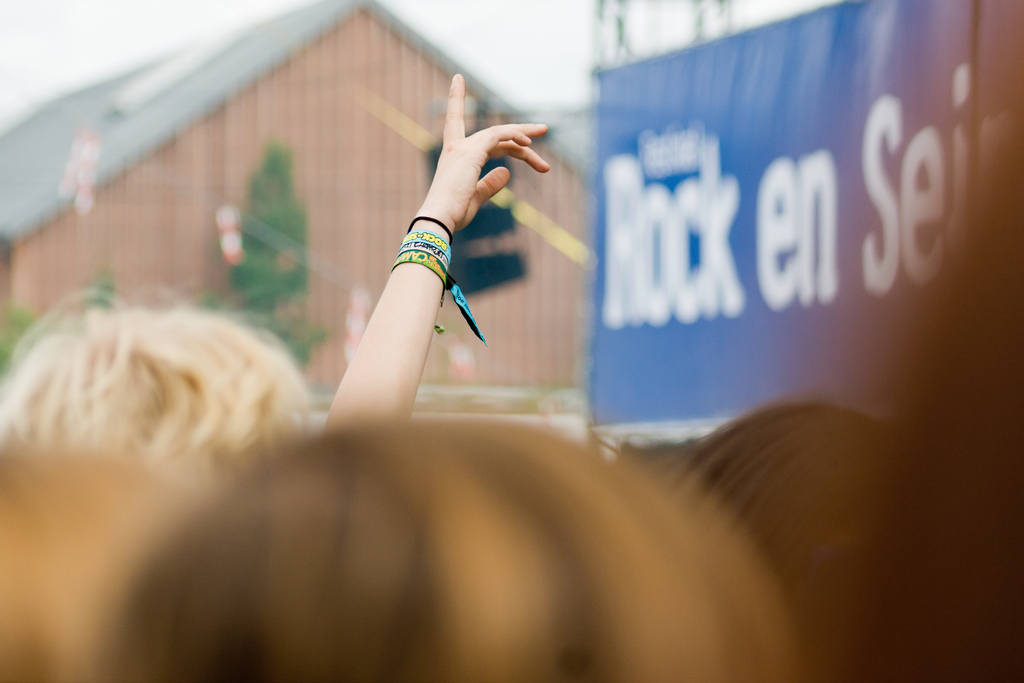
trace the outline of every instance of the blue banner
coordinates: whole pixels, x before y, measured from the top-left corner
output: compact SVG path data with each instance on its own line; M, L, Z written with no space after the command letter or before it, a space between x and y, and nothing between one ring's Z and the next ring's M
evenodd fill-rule
M589 391L597 424L649 422L728 417L775 398L811 395L869 407L888 400L864 365L892 355L909 297L930 283L957 240L964 216L975 94L972 60L973 4L962 0L879 0L834 6L778 24L600 74L597 113L598 159L594 180L596 270Z

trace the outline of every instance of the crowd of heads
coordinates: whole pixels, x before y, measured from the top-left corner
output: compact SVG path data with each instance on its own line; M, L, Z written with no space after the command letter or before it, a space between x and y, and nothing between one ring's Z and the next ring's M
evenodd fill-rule
M209 483L205 468L190 468L191 477L120 449L75 453L65 446L10 453L0 458L0 668L9 680L211 681L228 679L526 681L593 680L790 680L796 669L788 609L778 582L733 516L697 485L675 503L644 472L625 463L610 466L598 451L543 432L475 423L447 422L369 427L320 437L276 439L270 453Z
M891 411L869 415L849 408L808 401L763 407L669 453L673 467L652 467L640 454L609 461L598 449L525 428L455 420L372 426L316 436L305 427L310 402L300 373L279 344L222 315L199 311L116 308L49 320L25 341L0 393L0 679L27 681L104 680L187 681L223 680L546 681L1012 680L1024 677L1024 528L1018 502L1024 489L1024 228L1024 144L1008 139L998 160L979 174L966 241L925 304Z
M317 437L304 428L310 403L300 374L278 343L220 314L181 308L158 310L117 306L51 317L27 337L0 389L0 667L4 680L454 680L788 680L796 669L788 608L777 580L734 517L695 484L679 504L628 462L610 465L597 451L535 430L456 422L377 426Z
M631 471L615 471L586 451L540 433L465 425L423 425L336 435L300 446L199 511L149 563L129 596L108 662L119 680L220 680L236 676L282 680L380 680L525 681L590 680L785 680L791 666L783 603L769 574L708 501L692 501L691 515L680 515Z

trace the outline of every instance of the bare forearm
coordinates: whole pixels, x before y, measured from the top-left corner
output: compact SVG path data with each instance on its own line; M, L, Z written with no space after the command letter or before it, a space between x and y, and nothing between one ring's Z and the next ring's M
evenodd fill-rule
M328 417L327 428L335 429L362 423L408 419L411 415L417 391L432 339L443 287L439 278L427 268L414 264L400 264L392 273L336 395Z
M533 138L545 134L547 127L540 124L504 124L480 131L466 138L464 121L465 81L457 74L452 81L444 134L444 143L432 184L414 223L426 223L406 238L399 258L415 259L417 263L400 263L393 271L337 393L328 418L328 428L342 428L362 423L409 419L432 338L442 291L448 279L447 268L451 257L450 244L453 233L469 224L479 208L510 182L509 170L499 167L480 178L481 171L488 159L507 155L522 160L539 172L547 172L551 166L530 148ZM433 223L444 233L434 231Z

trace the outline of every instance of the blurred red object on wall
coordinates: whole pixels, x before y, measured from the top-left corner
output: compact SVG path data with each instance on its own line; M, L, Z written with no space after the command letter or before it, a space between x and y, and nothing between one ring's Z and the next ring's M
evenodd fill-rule
M87 215L93 207L98 160L100 155L102 142L100 134L88 126L84 125L76 129L70 154L59 185L59 195L65 198L74 197L74 205L78 215Z
M241 221L239 210L232 205L224 205L216 213L216 221L220 236L220 246L224 260L231 265L238 265L244 258L241 230L240 231Z
M445 347L448 353L449 359L449 376L455 378L466 380L473 380L476 376L476 364L475 357L472 350L457 337L451 337L446 340Z
M345 320L346 328L344 353L346 361L350 363L355 353L368 322L372 304L369 292L362 287L356 287L351 290L348 309Z

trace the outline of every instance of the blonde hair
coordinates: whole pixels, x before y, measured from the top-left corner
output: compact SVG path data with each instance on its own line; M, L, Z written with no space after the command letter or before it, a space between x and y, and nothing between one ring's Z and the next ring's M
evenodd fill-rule
M280 344L218 313L181 307L163 310L136 308L93 309L77 315L62 315L41 325L0 388L0 446L39 449L66 448L110 450L142 458L150 466L209 476L238 469L254 452L295 431L310 402L298 367Z

